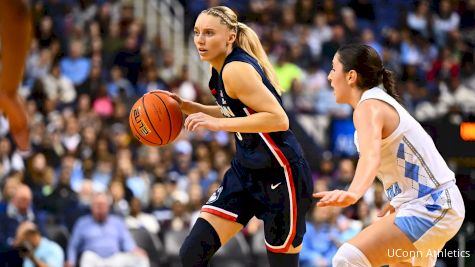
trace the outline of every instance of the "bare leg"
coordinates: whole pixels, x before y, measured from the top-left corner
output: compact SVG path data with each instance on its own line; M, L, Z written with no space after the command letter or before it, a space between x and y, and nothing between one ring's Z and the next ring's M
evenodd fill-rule
M226 243L244 227L241 224L221 218L221 217L206 212L202 212L200 217L206 220L211 224L218 234L220 238L221 244L222 246ZM289 249L286 253L292 254L299 253L301 249L302 245L300 245L296 248L291 245Z
M217 233L219 237L221 242L221 246L223 246L235 235L244 227L242 225L236 222L230 221L210 213L205 212L201 212L200 217L204 219L210 223L213 227Z
M367 258L371 263L372 266L379 266L387 264L391 264L400 263L409 259L402 256L403 252L407 255L416 255L416 249L409 238L394 224L396 213L394 213L374 223L366 228L349 242L351 244L357 247ZM395 252L399 250L399 254Z
M29 132L26 113L23 103L17 93L17 89L22 79L24 70L24 66L30 46L32 30L31 14L26 1L20 0L2 0L0 3L0 29L2 52L2 69L0 75L0 108L6 115L9 120L10 128L12 134L18 146L21 150L27 150L29 147Z

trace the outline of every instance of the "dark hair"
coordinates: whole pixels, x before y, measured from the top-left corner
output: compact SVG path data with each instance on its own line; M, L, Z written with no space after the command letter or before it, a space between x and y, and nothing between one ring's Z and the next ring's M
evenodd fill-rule
M394 76L392 71L385 69L382 64L382 61L375 49L367 45L359 44L349 44L343 46L338 49L337 53L339 56L339 60L342 64L345 72L352 70L356 71L358 74L357 86L364 90L370 89L377 86L382 83L388 94L400 102L401 100L396 88Z

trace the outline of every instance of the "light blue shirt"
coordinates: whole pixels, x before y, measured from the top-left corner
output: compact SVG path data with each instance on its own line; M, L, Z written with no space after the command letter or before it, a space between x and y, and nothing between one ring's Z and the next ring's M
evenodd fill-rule
M120 252L129 252L136 248L136 245L124 223L120 217L110 214L104 223L97 223L91 215L87 215L80 218L74 226L68 246L68 254L67 252L68 263L76 264L78 255L85 251L91 251L97 254L101 257L106 258Z
M307 222L306 225L306 233L303 238L302 247L300 254L300 264L303 266L309 266L314 267L317 258L322 258L331 264L333 256L335 255L338 249L337 245L330 239L334 238L338 238L339 233L336 227L327 223L323 223L317 226L311 223Z
M64 75L73 81L74 85L78 85L84 82L87 78L90 72L91 68L91 61L87 58L81 58L74 59L70 58L65 58L60 61L60 65L61 71Z
M64 263L64 253L61 247L56 243L43 237L40 242L39 246L35 249L34 254L35 258L42 262L46 263L50 267L63 267ZM23 261L23 267L34 267L33 262L28 258Z

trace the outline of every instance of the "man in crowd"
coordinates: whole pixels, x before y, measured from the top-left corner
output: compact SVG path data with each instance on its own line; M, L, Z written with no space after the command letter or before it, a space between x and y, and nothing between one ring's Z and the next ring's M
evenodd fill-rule
M29 221L25 221L19 226L16 232L16 238L13 245L18 248L20 255L24 258L23 267L63 267L64 261L64 252L58 244L42 236L40 232L34 223Z
M93 196L91 207L92 214L80 217L74 226L68 247L67 260L66 266L73 267L79 260L80 266L96 266L139 267L149 267L149 262L145 252L141 248L137 247L121 217L109 214L110 206L110 197L104 193L98 193Z

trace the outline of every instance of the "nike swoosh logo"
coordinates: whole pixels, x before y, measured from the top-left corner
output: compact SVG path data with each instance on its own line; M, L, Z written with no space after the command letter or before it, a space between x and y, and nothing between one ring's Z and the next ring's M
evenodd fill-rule
M271 184L271 189L273 190L277 188L281 183L281 182L278 183L274 185L275 184Z

